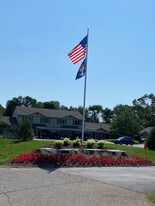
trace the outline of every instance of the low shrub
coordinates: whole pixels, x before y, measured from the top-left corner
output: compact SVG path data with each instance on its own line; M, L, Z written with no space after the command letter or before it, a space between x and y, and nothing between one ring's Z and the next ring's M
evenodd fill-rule
M91 139L88 139L86 142L86 147L89 148L94 148L96 143L95 140Z
M78 138L72 141L73 147L77 147L81 146L82 142L80 138Z
M64 138L63 143L64 146L69 146L71 143L70 139L68 138Z
M54 145L55 145L56 148L62 148L63 144L63 141L55 141Z
M103 149L104 147L104 142L105 141L101 140L97 142L97 148L99 149Z

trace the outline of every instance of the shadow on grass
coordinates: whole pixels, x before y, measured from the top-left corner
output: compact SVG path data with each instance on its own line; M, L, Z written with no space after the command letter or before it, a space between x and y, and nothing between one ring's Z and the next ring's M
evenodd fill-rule
M13 144L24 143L31 142L31 140L25 140L19 139L15 139L9 144Z
M9 144L17 144L23 142L27 142L20 139L15 139Z

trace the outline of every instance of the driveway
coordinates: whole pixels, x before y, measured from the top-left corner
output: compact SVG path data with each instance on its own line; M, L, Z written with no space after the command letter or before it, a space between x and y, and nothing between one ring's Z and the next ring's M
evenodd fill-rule
M104 167L84 168L69 168L63 172L72 175L76 175L89 178L90 179L95 180L111 185L116 186L130 190L142 193L155 193L155 166L151 166L153 167Z
M142 144L136 144L132 145L133 147L144 148L144 143L140 143ZM105 140L105 143L110 144L115 144L112 142L108 142L110 141ZM130 145L129 145L127 146L132 146ZM125 145L124 143L123 145Z
M50 168L0 168L0 206L71 206L120 206L151 206L152 204L148 202L145 196L142 192L146 193L151 191L155 191L154 177L155 171L155 167L131 168L122 168L104 167L102 168L62 168L58 169ZM137 188L138 183L141 187ZM152 177L152 184L150 180ZM150 190L148 184L150 184ZM138 188L144 188L142 190Z

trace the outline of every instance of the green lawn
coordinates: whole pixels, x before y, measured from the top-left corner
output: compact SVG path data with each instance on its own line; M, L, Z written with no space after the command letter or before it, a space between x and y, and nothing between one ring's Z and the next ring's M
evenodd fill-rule
M140 156L146 157L150 159L154 164L155 162L155 151L145 150L146 149L130 146L121 145L111 144L105 144L105 147L115 149L125 150L126 151L130 154L134 154Z
M147 194L147 198L153 203L155 204L155 193L150 193L152 194Z
M22 142L4 138L3 139L1 135L0 138L0 164L4 163L9 160L13 157L21 153L28 152L28 151L32 151L41 147L44 146L48 145L53 143L53 141L35 141L35 140L27 142Z
M41 147L54 143L54 141L50 140L52 141L41 140L43 141L38 140L38 141L35 140L27 142L18 142L14 140L3 138L1 135L0 138L0 164L4 163L9 160L13 157L21 153L22 153L35 150ZM144 150L143 148L138 148L130 146L126 146L111 144L105 144L105 147L110 148L124 150L128 152L129 154L133 154L141 156L146 157L152 160L153 163L155 163L155 151Z

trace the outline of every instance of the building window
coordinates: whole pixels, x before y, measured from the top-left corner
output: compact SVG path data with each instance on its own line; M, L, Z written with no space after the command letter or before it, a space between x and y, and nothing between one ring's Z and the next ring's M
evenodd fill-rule
M27 120L29 120L32 124L33 120L33 117L31 116L22 116L22 121Z
M61 119L57 119L57 124L64 125L66 125L66 120Z
M50 118L42 117L40 119L40 123L45 123L50 124Z
M79 126L80 124L81 126L81 122L78 120L73 120L73 125Z

